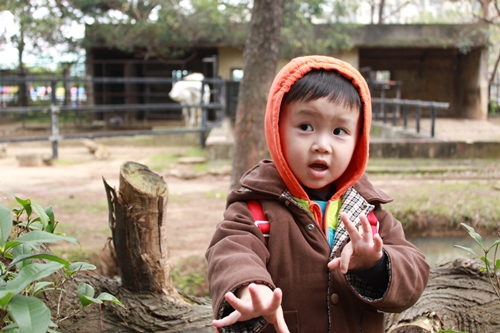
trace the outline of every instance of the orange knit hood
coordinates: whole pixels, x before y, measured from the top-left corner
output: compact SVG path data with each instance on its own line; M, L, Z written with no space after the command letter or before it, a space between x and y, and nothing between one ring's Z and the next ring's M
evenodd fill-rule
M372 116L370 92L366 82L362 75L353 67L347 63L331 57L323 56L306 56L293 59L286 66L282 68L273 81L269 94L265 117L265 131L268 148L278 170L292 196L310 201L307 195L291 171L283 153L279 129L279 120L283 96L289 91L292 85L310 71L316 69L335 70L353 83L359 93L362 105L362 114L361 133L348 168L341 177L335 181L336 191L331 200L337 199L362 176L367 166L369 153L369 134Z

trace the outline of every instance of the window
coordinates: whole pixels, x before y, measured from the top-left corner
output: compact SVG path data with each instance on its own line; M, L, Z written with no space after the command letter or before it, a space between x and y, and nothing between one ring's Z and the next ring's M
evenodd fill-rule
M239 82L243 77L244 74L242 69L232 69L231 74L231 80Z

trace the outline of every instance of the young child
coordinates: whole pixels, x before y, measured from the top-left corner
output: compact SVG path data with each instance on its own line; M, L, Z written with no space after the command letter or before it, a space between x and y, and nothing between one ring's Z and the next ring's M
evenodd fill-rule
M241 189L229 193L224 219L218 226L206 254L208 262L208 277L215 318L213 322L219 332L270 332L337 333L384 332L383 312L400 312L415 304L428 282L429 268L422 253L405 239L401 224L380 206L393 200L372 185L364 173L368 162L369 134L371 123L371 101L368 87L360 73L347 63L325 56L308 56L294 59L279 72L271 87L265 117L266 138L273 161L263 160L240 179ZM270 237L266 240L247 205L250 200L258 200L270 226Z

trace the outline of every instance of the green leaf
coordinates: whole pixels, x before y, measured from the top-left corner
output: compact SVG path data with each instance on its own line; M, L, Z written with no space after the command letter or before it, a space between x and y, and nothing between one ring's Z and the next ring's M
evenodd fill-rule
M31 200L29 199L24 200L19 198L20 197L15 197L16 200L23 208L25 210L28 217L28 218L30 217L32 212L31 205Z
M12 214L10 210L2 204L0 204L0 246L3 246L7 241L12 230L13 224Z
M16 294L19 293L26 288L29 284L33 282L44 278L52 274L63 267L63 265L57 262L50 262L48 263L34 263L23 267L15 278L7 283L7 290L13 290Z
M493 248L496 246L499 246L500 244L500 239L496 240L488 249L488 252Z
M48 289L54 289L52 286L54 286L54 282L42 281L41 282L37 282L34 287L34 290L35 294ZM51 288L46 288L47 286L51 286L51 287Z
M500 259L498 259L495 264L495 270L498 270L500 267Z
M81 283L78 287L78 293L82 306L85 307L91 304L96 303L101 303L103 302L94 298L95 291L93 287L88 284L84 283Z
M33 254L33 248L26 244L18 244L20 245L14 247L12 250L13 259L25 255L29 255ZM25 261L18 263L17 266L18 270L22 269L23 266L27 265L32 263L32 260L25 260Z
M68 268L69 271L73 273L80 271L89 270L95 270L96 268L96 266L89 263L83 262L77 262L70 264L70 266Z
M479 259L485 263L486 267L491 269L491 266L489 261L487 257L483 256Z
M35 230L27 233L17 238L16 241L27 243L50 243L62 241L67 241L75 244L79 244L78 240L72 237L57 235L48 232Z
M465 227L472 239L473 238L483 249L483 241L481 236L476 232L475 233L475 229L463 223L460 224Z
M9 289L3 289L5 290L0 290L0 306L2 309L6 309L13 296L16 294L15 290Z
M71 265L70 264L69 262L55 255L51 254L44 253L41 253L37 254L30 254L22 255L17 257L9 264L8 268L10 268L17 264L18 262L26 260L39 258L40 259L45 259L51 261L57 262L63 265L63 266L67 268Z
M50 321L50 311L42 301L34 297L28 297L20 295L15 295L10 302L7 310L13 319L19 326L19 332L34 333L44 333L47 331Z
M1 332L10 333L19 333L19 331L17 323L12 323L8 325L3 327L2 328L3 331Z
M45 212L49 218L49 220L45 230L50 233L53 233L55 229L56 225L56 222L53 207L51 206L45 208Z
M48 225L49 219L48 215L46 213L44 208L40 205L36 203L32 203L32 205L31 205L33 210L39 218L39 220L43 226L43 229Z
M125 306L114 296L108 293L104 292L97 297L98 300L103 301L108 301L114 303L123 307Z
M466 247L458 245L455 245L455 247L459 248L468 252L479 258L480 258L479 255L476 254L473 249Z

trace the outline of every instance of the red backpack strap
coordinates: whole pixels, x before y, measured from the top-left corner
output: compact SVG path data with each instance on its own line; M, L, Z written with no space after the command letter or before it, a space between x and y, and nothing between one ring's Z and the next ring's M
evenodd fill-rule
M370 223L372 231L372 234L373 236L378 233L379 227L380 222L379 224L377 217L376 217L374 212L373 211L369 213L367 217L369 223Z
M248 202L247 200L247 205L254 219L254 224L260 229L262 233L265 238L267 244L269 239L270 233L270 224L265 215L262 208L260 201L256 200L249 200Z

